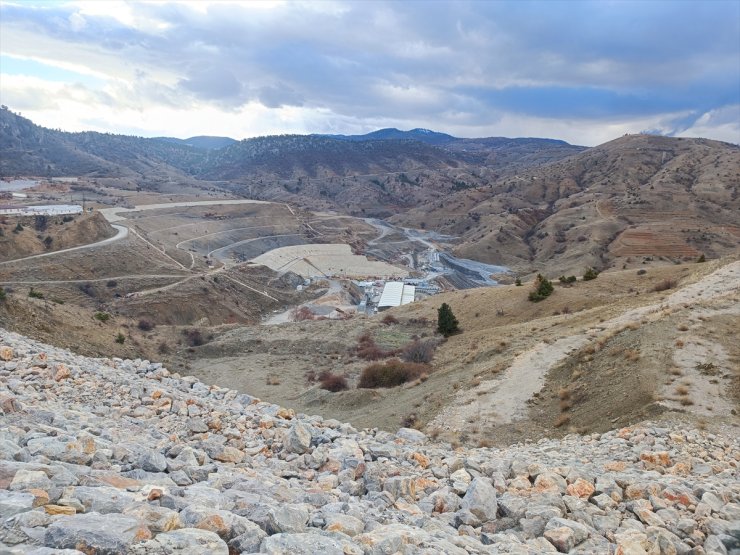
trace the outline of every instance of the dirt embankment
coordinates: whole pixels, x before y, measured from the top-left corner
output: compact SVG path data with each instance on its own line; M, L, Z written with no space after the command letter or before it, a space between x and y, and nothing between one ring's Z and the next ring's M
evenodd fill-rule
M60 250L96 242L112 237L116 232L99 212L90 214L63 216L29 217L0 217L0 261L14 260L33 255Z

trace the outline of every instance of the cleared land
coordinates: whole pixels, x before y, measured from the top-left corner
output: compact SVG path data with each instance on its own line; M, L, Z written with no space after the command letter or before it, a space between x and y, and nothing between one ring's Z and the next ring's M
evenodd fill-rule
M353 254L349 245L345 244L316 244L308 245L304 244L275 249L253 259L252 262L264 265L276 271L290 271L306 277L322 276L361 277L380 277L387 278L408 276L408 271L404 270L381 261L370 261L364 256Z

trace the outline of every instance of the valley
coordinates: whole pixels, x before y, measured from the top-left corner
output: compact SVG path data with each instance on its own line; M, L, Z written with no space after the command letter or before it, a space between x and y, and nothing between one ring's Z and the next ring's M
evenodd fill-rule
M737 222L740 151L736 146L708 141L630 135L591 149L544 141L460 140L423 134L427 142L407 138L290 136L228 143L214 151L172 142L149 151L132 138L89 135L84 137L50 134L60 149L85 144L85 156L108 157L129 170L52 178L29 174L7 182L12 205L79 202L85 213L51 218L42 234L33 216L0 220L0 285L6 293L0 313L1 326L83 354L162 360L182 373L305 412L388 430L412 425L453 443L500 445L566 434L599 432L646 419L699 422L707 426L737 425L739 355L731 339L740 285L737 264L740 229ZM395 387L358 387L371 364L389 365L413 346L424 344L429 352L416 376ZM415 302L377 313L385 282L401 280L415 287ZM452 307L463 331L444 339L436 331L437 309L443 301ZM528 299L539 272L555 282L553 295L536 304ZM2 113L22 133L47 133ZM160 169L136 174L143 155ZM701 321L713 321L712 335L702 329ZM324 385L328 378L340 384L334 391ZM598 279L583 278L591 267ZM136 164L125 162L135 152Z

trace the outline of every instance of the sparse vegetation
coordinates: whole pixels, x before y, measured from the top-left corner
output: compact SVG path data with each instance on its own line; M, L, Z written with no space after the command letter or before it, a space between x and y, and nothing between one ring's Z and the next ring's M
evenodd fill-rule
M94 314L94 318L99 321L104 323L108 321L109 320L111 316L110 314L106 312L99 311Z
M0 287L0 301L5 301L7 298L7 296L4 288Z
M388 325L397 324L399 323L399 321L396 317L391 314L385 314L381 321L384 325Z
M697 263L702 263L706 262L706 258L704 254L700 254L702 255L697 259Z
M434 356L434 353L438 342L432 339L424 340L416 339L404 347L401 353L401 357L405 362L426 363L430 363Z
M677 280L670 278L665 278L653 287L653 291L659 292L675 288L677 284Z
M404 362L396 358L388 360L384 363L377 363L369 366L364 369L361 374L358 388L386 388L395 387L402 384L419 378L422 374L427 373L430 369L428 365L424 364L409 362Z
M124 333L119 332L116 337L115 342L119 344L124 344L126 338L125 337L123 334Z
M345 376L331 373L332 372L324 371L319 376L320 388L331 392L338 392L346 390L349 388L347 380Z
M28 297L33 298L39 299L43 299L44 297L43 293L34 289L35 288L31 287L28 293Z
M594 269L590 267L586 270L586 271L583 276L583 281L588 281L593 280L597 278L599 274L599 272Z
M191 328L189 329L183 330L182 334L184 335L187 345L191 347L196 347L205 344L205 340L200 330L196 328Z
M445 337L448 337L459 332L459 323L457 319L454 315L451 308L447 303L443 303L438 310L438 314L437 331Z
M531 302L539 302L550 296L554 289L552 283L539 273L534 284L534 286L528 297Z
M373 337L367 332L365 332L358 337L358 343L355 349L355 355L359 358L370 361L380 360L398 354L396 350L386 351L382 350L376 343Z
M520 278L516 278L515 283L516 286L522 286L522 282Z
M147 331L147 332L152 330L155 328L155 324L153 321L146 319L140 319L137 325L138 329L142 331Z
M566 285L568 285L576 282L577 280L576 276L572 275L567 277L565 275L561 275L559 278L560 283Z

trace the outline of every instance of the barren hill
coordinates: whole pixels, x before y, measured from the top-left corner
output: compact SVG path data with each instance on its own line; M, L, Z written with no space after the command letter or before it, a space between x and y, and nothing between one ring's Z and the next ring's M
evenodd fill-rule
M463 237L458 254L488 262L510 266L524 272L541 270L553 275L582 272L587 265L601 269L639 263L646 257L662 257L675 260L700 256L720 256L737 250L740 233L737 216L740 206L740 147L716 141L638 135L624 137L548 165L522 171L484 186L458 192L442 201L436 200L396 217L394 221L418 228L423 222L427 227Z

